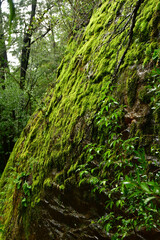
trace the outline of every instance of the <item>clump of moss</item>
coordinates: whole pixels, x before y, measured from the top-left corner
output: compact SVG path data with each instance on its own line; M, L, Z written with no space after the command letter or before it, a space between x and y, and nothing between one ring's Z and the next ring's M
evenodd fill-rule
M133 107L134 103L135 103L137 90L138 79L136 74L132 74L134 75L130 77L128 77L126 84L127 93L127 97L128 103L130 107Z
M152 27L153 31L152 29L151 36L153 40L156 36L157 38L159 34L160 22L160 4L157 4L157 10L154 15L151 21Z
M143 88L139 90L138 96L139 100L143 103L147 103L146 104L150 103L152 95L152 93L149 88L148 86L144 86Z

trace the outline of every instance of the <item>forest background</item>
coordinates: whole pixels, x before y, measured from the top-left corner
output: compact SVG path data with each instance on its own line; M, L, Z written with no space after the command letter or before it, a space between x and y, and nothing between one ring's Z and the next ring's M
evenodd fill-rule
M12 9L12 1L0 0L0 173L2 173L15 143L23 129L36 107L40 105L44 94L49 87L54 85L56 78L57 69L65 53L68 40L72 36L76 36L82 32L84 28L88 23L94 9L98 4L99 1L85 0L81 1L73 0L40 0L14 1L14 9Z

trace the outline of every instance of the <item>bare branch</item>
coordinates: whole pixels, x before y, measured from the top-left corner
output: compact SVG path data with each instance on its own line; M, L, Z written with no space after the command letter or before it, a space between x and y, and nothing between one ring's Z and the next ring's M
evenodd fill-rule
M31 46L33 44L40 39L41 39L47 35L51 30L50 26L45 33L41 35L31 42Z
M133 30L135 25L137 14L138 11L141 5L144 1L145 0L138 0L135 7L133 11L133 16L131 26L129 32L129 40L126 48L116 68L114 74L113 78L115 78L123 61L130 46L132 41L133 35Z

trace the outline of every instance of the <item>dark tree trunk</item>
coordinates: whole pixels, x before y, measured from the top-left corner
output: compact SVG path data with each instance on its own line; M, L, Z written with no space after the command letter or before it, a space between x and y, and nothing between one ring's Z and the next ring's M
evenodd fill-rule
M26 74L28 66L29 58L30 54L31 40L32 35L33 31L32 29L33 25L33 19L35 15L36 11L37 0L32 0L32 9L30 19L30 23L28 28L25 34L24 35L22 51L21 60L21 65L20 82L20 88L23 89L24 89L25 84Z
M3 24L2 17L2 12L1 7L2 1L0 0L0 83L2 84L2 88L5 89L5 69L8 67L7 56L5 41L4 34Z

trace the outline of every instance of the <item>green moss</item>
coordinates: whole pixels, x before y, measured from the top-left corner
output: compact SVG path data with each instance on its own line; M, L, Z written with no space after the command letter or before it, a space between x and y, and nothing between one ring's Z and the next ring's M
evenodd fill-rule
M146 67L147 65L150 61L151 60L150 57L145 57L144 61L143 62L143 67Z
M143 133L141 129L140 129L138 125L137 129L138 127L137 133L136 131L135 137L139 138L138 139L138 147L140 148L144 147L143 142L144 137L143 139Z
M138 96L141 102L146 103L150 103L151 99L151 98L153 94L150 90L149 86L145 86L139 90Z
M126 84L127 94L128 103L130 107L133 107L134 103L135 103L137 90L138 79L136 74L131 75L133 76L128 77Z
M137 123L134 121L133 121L130 126L130 133L131 137L134 137L136 135L137 127Z
M51 187L52 185L52 179L48 178L46 179L45 180L43 184L44 189L46 187Z
M68 178L64 181L64 185L67 190L72 188L76 183L76 179L74 175L72 175L72 176Z
M152 18L150 23L152 27L151 36L153 38L158 37L160 25L160 15L159 4L157 4L157 10L154 14Z

